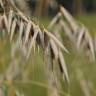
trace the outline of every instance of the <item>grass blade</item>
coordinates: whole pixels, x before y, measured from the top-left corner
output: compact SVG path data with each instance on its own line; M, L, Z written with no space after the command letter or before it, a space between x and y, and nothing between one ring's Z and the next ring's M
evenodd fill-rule
M16 27L16 21L18 20L14 19L12 23L11 29L10 33L11 31L10 36L10 41L12 41L15 31Z

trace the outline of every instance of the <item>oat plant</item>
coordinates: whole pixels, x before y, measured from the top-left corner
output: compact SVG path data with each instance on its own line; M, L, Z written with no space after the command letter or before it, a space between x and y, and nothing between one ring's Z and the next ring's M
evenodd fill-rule
M1 74L0 81L0 96L25 96L24 94L20 94L18 90L20 89L15 89L14 84L13 84L16 79L19 75L19 74L23 75L24 73L24 69L22 73L21 69L23 69L19 66L24 66L25 63L26 65L29 59L32 54L32 49L34 49L34 52L38 51L40 48L43 52L44 64L46 70L45 71L47 79L46 79L48 83L48 86L47 86L50 90L48 93L49 96L60 96L60 92L62 95L63 93L59 91L60 85L57 74L58 74L57 70L54 67L58 65L58 68L61 75L63 79L65 79L69 84L69 79L66 66L63 55L62 51L64 51L68 53L67 49L64 46L56 37L56 36L51 33L43 27L42 28L37 24L33 21L32 22L31 18L22 13L14 4L15 3L11 0L0 0L0 31L2 34L6 34L9 39L11 48L11 61L7 68L5 72ZM7 36L3 35L3 39L6 39L6 37ZM18 57L17 50L19 50L19 55ZM23 82L22 80L25 78L22 78L21 82Z
M84 53L85 55L86 53L86 57L87 56L93 61L94 61L96 57L95 56L95 49L96 49L94 45L94 41L87 28L84 24L76 20L75 19L64 7L60 6L60 10L57 14L53 19L50 24L49 23L48 29L58 36L60 37L58 38L61 38L60 33L61 32L63 31L65 33L72 43L76 48L78 51L79 52L81 52L81 49Z

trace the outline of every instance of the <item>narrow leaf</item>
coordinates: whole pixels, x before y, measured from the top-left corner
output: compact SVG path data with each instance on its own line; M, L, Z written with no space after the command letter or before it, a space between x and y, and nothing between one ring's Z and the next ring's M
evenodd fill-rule
M31 27L31 21L29 21L26 28L25 34L25 38L24 45L27 43L30 31Z
M44 28L44 32L46 32L46 33L50 38L54 40L56 44L66 52L69 53L68 51L60 41L52 34L45 29Z
M22 21L20 22L19 31L19 35L18 39L21 43L22 37L22 36L24 29L24 25Z
M3 17L4 19L4 23L7 30L8 32L8 21L6 15L4 13Z
M32 48L36 41L36 38L38 34L38 31L35 25L34 27L34 35L31 39L31 41L28 52L27 56L27 60L28 59L31 53Z
M53 19L50 24L49 23L48 29L51 29L56 23L61 16L61 15L60 11Z
M11 29L10 40L11 42L12 40L15 32L16 26L16 19L14 19L12 23Z
M95 51L92 39L87 29L86 30L86 38L89 44L91 53L92 53L93 58L95 61Z
M85 34L84 30L84 26L79 33L77 40L77 48L79 49L80 48L80 44L83 38L84 33Z
M51 39L50 42L51 47L53 51L55 58L56 60L58 57L58 50L56 45L54 41Z
M12 22L13 16L13 12L12 9L9 13L8 20L8 33L10 33L11 29Z
M72 16L71 16L69 12L68 14L68 12L65 8L61 6L60 9L61 12L66 19L69 23L74 32L76 32L78 28L78 26L76 22Z
M69 78L67 69L64 59L62 52L59 50L59 61L61 65L63 71L66 79L69 84Z

